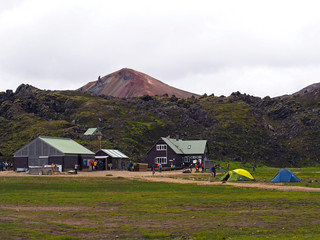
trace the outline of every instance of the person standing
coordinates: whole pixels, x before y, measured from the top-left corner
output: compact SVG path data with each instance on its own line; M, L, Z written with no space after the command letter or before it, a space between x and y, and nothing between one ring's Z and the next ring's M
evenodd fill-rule
M228 162L226 165L227 169L228 172L230 167L229 163Z
M155 166L153 164L152 169L152 174L154 177L155 171Z
M128 171L132 171L132 167L133 165L131 161L128 163Z
M211 178L213 175L214 169L213 171L214 166L213 165L210 169L210 174Z
M93 165L94 163L94 170L97 170L97 161L94 161Z
M93 161L91 159L89 162L89 170L92 171L93 169Z
M159 171L161 174L162 170L162 163L159 163Z

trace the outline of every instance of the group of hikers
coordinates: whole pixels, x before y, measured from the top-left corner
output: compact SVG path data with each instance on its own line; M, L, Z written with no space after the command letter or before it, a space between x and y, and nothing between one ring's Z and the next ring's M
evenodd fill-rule
M183 163L182 167L184 171L182 172L187 173L187 172L192 173L193 167L195 170L195 172L200 172L200 168L202 173L206 172L205 171L204 163L199 161L195 162L197 163L192 164L192 163L187 166L186 167L186 163ZM216 170L221 167L220 164L214 164L209 168L211 176L216 177ZM163 167L161 163L158 163L157 165L153 165L151 169L152 170L152 174L154 175L156 170L156 166L157 166L159 172L161 173ZM226 166L227 171L229 170L230 166L230 165L228 162ZM175 169L175 165L172 164L171 166L171 170L173 170Z
M105 163L103 161L99 160L98 161L96 160L92 161L94 160L89 160L89 169L93 171L96 170L104 170L105 168Z
M193 167L195 170L195 172L200 172L200 168L202 173L205 172L204 162L198 161L197 162L186 165L186 163L183 163L182 168L185 171L183 172L187 172L192 173ZM157 166L159 172L161 173L163 168L162 163L158 163L156 164L158 165L153 165L151 169L152 170L152 174L154 175L156 170L156 166ZM211 176L216 176L216 169L219 168L220 168L220 164L215 165L215 163L210 169ZM175 165L173 164L171 164L171 170L175 170ZM227 168L229 168L229 163L227 163ZM189 169L191 170L188 170Z
M0 162L0 171L5 171L12 170L14 169L14 165L13 162L9 162L5 161L6 162Z

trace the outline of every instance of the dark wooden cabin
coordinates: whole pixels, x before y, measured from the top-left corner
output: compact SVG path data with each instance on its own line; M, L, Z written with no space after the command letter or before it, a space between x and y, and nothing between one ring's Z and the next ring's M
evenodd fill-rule
M170 167L173 165L178 168L187 167L195 161L204 162L208 160L208 154L209 152L207 144L207 140L186 140L174 139L167 137L168 138L161 137L152 148L148 151L147 156L148 167L151 168L153 165L156 166L161 163L163 167Z

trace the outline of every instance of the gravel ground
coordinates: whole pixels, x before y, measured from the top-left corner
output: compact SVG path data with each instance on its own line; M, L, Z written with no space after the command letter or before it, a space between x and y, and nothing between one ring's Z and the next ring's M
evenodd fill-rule
M290 191L313 192L320 192L320 188L314 188L299 186L291 186L285 185L281 183L277 183L243 182L226 182L224 183L219 181L211 182L209 181L210 177L210 173L203 173L208 176L208 181L200 181L178 178L185 175L180 169L176 171L163 171L162 173L156 172L154 176L152 176L152 172L140 172L118 171L99 171L85 172L79 171L77 175L65 173L54 175L49 175L49 177L111 177L115 177L134 178L141 179L147 181L160 182L164 182L182 184L212 185L218 185L239 187L252 188L258 188L275 190L284 191ZM17 177L21 176L35 176L24 173L19 173L12 171L0 171L0 177L5 176ZM179 177L177 178L172 178L174 177Z

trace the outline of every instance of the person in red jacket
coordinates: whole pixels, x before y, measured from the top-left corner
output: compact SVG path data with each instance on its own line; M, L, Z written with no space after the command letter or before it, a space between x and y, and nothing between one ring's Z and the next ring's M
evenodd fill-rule
M152 169L152 174L154 177L155 171L155 166L153 164Z

